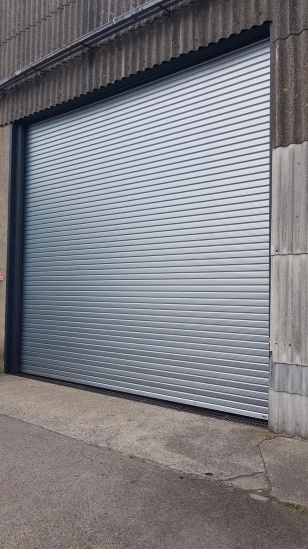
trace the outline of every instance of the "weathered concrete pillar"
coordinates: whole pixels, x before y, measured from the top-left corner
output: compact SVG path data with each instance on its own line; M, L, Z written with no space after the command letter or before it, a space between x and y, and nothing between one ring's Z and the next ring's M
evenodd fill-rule
M274 137L272 191L271 256L271 367L269 401L269 428L274 431L294 436L308 437L308 60L308 30L303 30L297 34L276 40L274 44Z
M0 271L4 271L4 280L0 282L0 373L3 369L4 341L5 316L5 306L6 284L6 268L7 246L7 225L8 203L8 191L9 169L9 153L10 131L10 126L8 125L0 128L0 221Z

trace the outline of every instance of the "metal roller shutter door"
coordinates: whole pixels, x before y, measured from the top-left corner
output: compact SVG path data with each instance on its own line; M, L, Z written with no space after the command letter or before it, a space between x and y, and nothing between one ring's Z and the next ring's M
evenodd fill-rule
M263 41L76 111L32 125L28 130L25 181L21 347L20 371L24 372L182 402L266 419L269 363L269 208L270 130L270 41Z

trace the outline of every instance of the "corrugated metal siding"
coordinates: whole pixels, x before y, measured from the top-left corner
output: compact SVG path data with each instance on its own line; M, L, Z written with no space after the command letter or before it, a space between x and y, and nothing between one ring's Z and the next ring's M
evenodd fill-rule
M269 345L268 337L269 275L269 124L270 72L269 45L266 41L78 111L31 127L27 143L24 253L21 371L164 398L259 417L266 417L267 408Z
M82 35L139 5L143 4L145 0L122 0L112 1L82 0L52 1L32 0L25 2L17 0L1 3L2 28L0 37L1 51L1 68L0 77L4 77L44 55L67 44Z
M173 9L171 17L165 14L129 30L127 34L95 49L95 53L89 52L74 60L69 60L60 66L21 85L2 95L0 99L0 121L1 125L74 98L173 58L226 38L269 20L273 21L273 37L275 44L273 72L274 93L273 120L273 146L283 146L308 139L308 104L305 100L308 87L306 60L308 55L308 28L307 0L196 0L185 0ZM6 77L13 69L36 59L56 45L58 46L132 8L141 4L144 0L121 0L104 2L96 0L81 0L62 2L51 2L36 0L24 2L4 0L3 4L2 31L3 41L18 33L17 39L10 38L10 45L3 45L0 57L1 74Z
M297 35L290 36L285 40L277 40L274 45L273 50L273 128L274 146L287 146L293 143L299 144L308 140L308 54L308 26L306 30Z

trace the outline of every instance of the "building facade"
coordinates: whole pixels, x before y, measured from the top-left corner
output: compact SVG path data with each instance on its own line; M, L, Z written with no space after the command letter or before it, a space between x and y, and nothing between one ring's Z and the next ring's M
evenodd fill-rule
M305 0L186 0L178 2L107 1L64 0L13 2L1 3L0 115L1 187L0 269L4 274L1 284L0 349L8 373L24 372L178 401L269 420L270 430L295 436L308 437L308 91L308 14Z

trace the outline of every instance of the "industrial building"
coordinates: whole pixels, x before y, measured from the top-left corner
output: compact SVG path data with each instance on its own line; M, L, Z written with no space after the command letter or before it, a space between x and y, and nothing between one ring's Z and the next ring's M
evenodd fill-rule
M150 0L66 0L3 0L1 5L0 110L1 191L0 266L1 273L0 347L6 373L21 373L94 386L267 420L270 430L295 436L308 437L308 13L306 0Z

